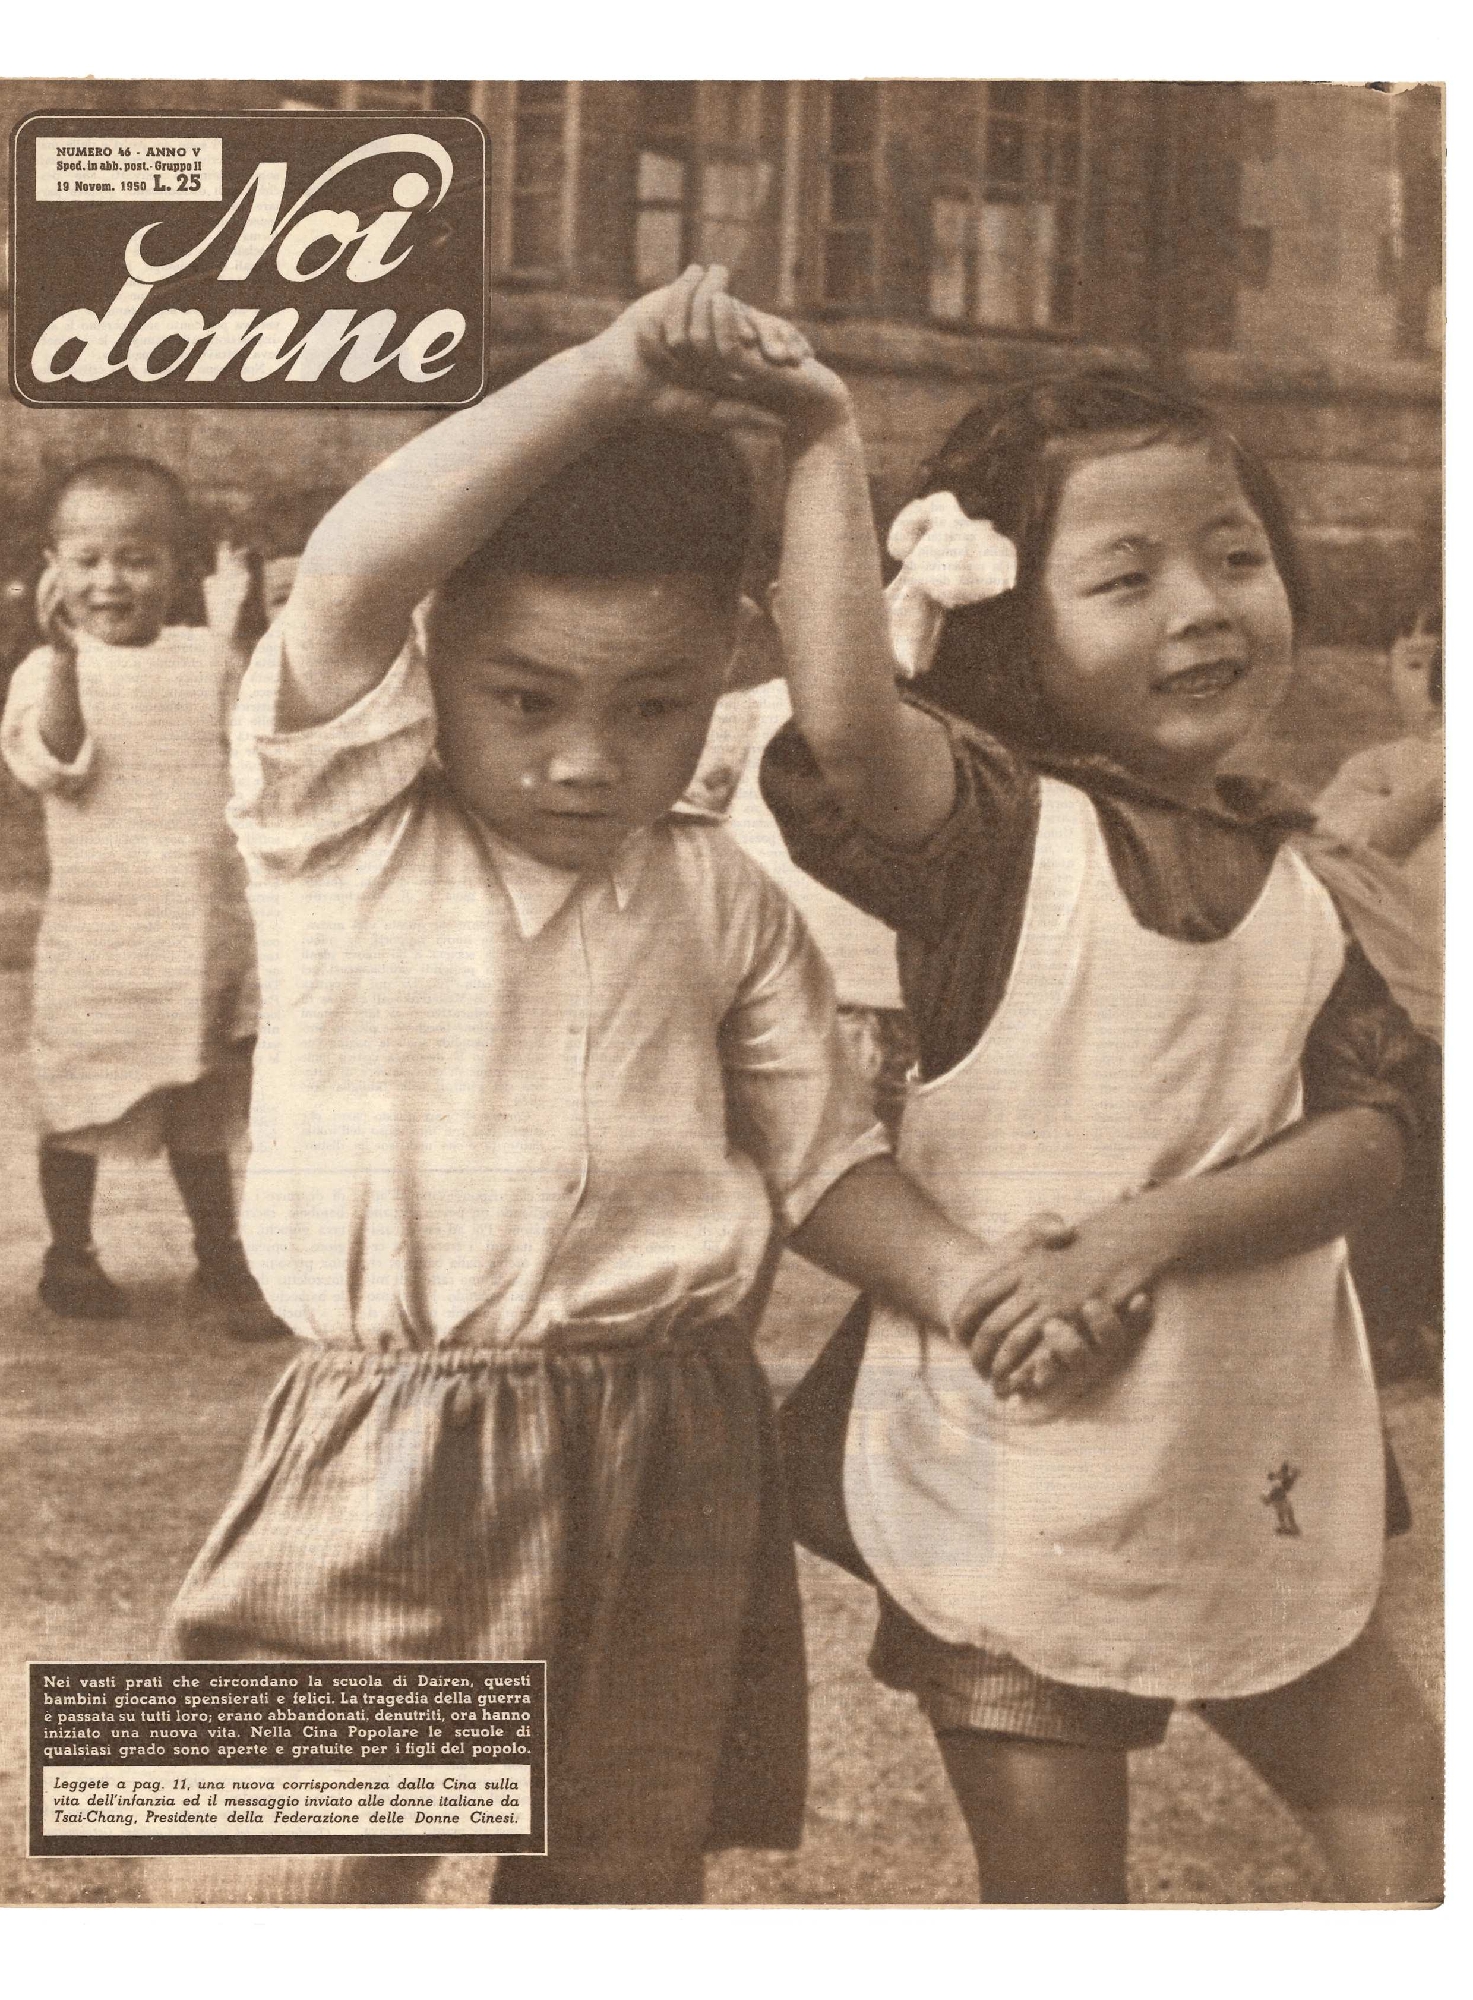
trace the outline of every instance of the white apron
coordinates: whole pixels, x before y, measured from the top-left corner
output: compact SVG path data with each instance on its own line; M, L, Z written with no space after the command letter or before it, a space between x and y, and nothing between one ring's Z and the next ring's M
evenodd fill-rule
M1343 1241L1248 1271L1168 1280L1157 1289L1153 1327L1127 1368L1088 1397L1057 1407L998 1402L960 1347L877 1306L848 1428L844 1496L855 1539L887 1593L941 1639L1004 1649L1053 1679L1180 1699L1244 1695L1287 1683L1348 1645L1366 1623L1378 1591L1384 1527L1384 1469L1377 1399ZM1260 898L1232 935L1213 943L1179 942L1144 929L1119 888L1092 803L1077 789L1046 778L1029 899L1008 992L977 1047L950 1073L916 1089L907 1107L898 1157L955 1221L993 1240L1042 1210L1076 1220L1149 1184L1203 1173L1252 1151L1301 1115L1301 1051L1344 962L1342 936L1331 900L1296 853L1281 848Z
M228 793L228 719L237 673L229 654L203 629L175 627L146 647L116 647L82 635L78 642L79 694L96 759L86 785L73 798L51 791L44 798L50 880L36 952L32 1042L43 1127L57 1134L112 1123L153 1090L190 1083L225 1061L232 1043L256 1029L254 950L241 861L224 816ZM33 656L17 670L17 680L34 672Z

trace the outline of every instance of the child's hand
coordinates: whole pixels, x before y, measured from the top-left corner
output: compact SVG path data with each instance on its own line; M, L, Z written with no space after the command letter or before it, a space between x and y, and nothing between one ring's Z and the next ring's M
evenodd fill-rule
M75 634L66 614L61 592L60 572L55 564L47 563L38 581L36 593L36 612L38 627L50 644L69 653L75 649Z
M207 628L218 637L233 645L239 640L243 615L253 587L254 573L249 552L222 539L217 545L214 568L201 579Z
M1153 1286L1169 1260L1166 1246L1152 1240L1147 1209L1123 1202L1088 1218L1077 1227L1072 1241L1057 1248L1037 1246L1024 1250L997 1279L1002 1295L977 1326L971 1345L975 1361L999 1395L1044 1392L1063 1372L1083 1371L1092 1382L1122 1363L1145 1330Z
M961 1345L973 1349L979 1323L1003 1305L1015 1289L1017 1269L1030 1254L1049 1247L1063 1248L1075 1241L1075 1230L1052 1212L1039 1212L989 1250L978 1244L976 1254L977 1272L948 1321L945 1331Z
M979 1373L991 1379L998 1395L1041 1396L1060 1387L1072 1398L1116 1368L1146 1330L1150 1316L1150 1295L1139 1292L1121 1309L1097 1296L1083 1300L1072 1320L1061 1316L1045 1320L1022 1362L1000 1381L993 1366L998 1339L980 1331L1015 1293L1022 1267L1034 1256L1056 1257L1076 1244L1079 1233L1054 1213L1039 1213L997 1245L984 1274L974 1282L950 1330L970 1350Z
M814 361L807 339L786 321L739 302L729 294L726 267L693 265L674 283L635 302L591 347L613 365L653 418L717 429L744 427L775 430L795 411L847 400L840 380Z
M1083 1303L1077 1323L1052 1318L1041 1327L1039 1339L1025 1361L1000 1383L994 1379L995 1392L1003 1399L1018 1396L1029 1400L1049 1396L1056 1403L1075 1399L1116 1371L1149 1329L1152 1303L1148 1294L1139 1293L1121 1311L1094 1298Z

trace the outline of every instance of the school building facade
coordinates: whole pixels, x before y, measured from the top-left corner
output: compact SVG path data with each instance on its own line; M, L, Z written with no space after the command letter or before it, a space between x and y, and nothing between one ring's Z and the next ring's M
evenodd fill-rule
M491 135L491 369L499 381L607 322L624 300L669 278L692 258L729 263L739 291L794 316L854 387L880 510L903 500L917 462L990 382L1095 362L1153 366L1208 395L1276 467L1295 513L1316 591L1314 638L1381 642L1404 610L1440 524L1442 92L1317 85L990 81L86 82L0 81L5 129L30 110L326 107L470 110ZM32 559L35 496L63 465L99 450L143 450L179 466L205 501L281 553L326 500L427 419L411 412L34 411L0 399L0 526L9 576Z

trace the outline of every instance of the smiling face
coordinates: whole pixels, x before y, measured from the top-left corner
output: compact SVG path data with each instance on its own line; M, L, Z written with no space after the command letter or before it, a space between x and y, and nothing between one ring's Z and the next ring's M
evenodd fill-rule
M736 636L736 612L712 583L693 575L624 579L557 579L516 574L494 577L464 599L436 608L431 621L430 660L438 714L440 757L453 790L500 838L547 865L583 873L606 865L625 836L660 819L682 795L696 767Z
M179 567L173 544L165 494L145 487L132 491L80 485L64 494L53 518L50 557L56 569L62 607L73 630L116 646L151 645L165 622L179 583Z
M1040 628L1034 652L1040 691L1075 748L1103 753L1187 799L1206 800L1223 759L1281 702L1291 674L1292 624L1289 603L1263 524L1246 499L1227 450L1213 440L1117 450L1078 465L1065 480L1041 580Z

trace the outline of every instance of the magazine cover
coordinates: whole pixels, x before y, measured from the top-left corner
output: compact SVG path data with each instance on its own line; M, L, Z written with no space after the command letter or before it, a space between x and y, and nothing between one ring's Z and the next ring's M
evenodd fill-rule
M975 78L944 80L3 80L8 346L0 428L1 1493L0 1903L11 1905L1436 1905L1442 1900L1442 88L1438 85Z

